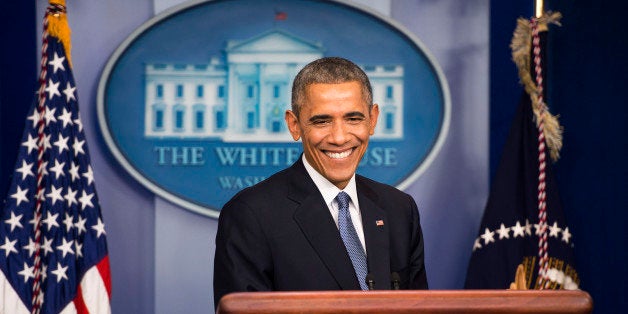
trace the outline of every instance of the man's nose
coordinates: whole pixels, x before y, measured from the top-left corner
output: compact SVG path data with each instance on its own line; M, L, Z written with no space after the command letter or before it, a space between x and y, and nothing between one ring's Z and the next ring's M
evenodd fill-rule
M334 122L332 123L330 139L332 143L339 145L345 144L344 143L348 140L347 126L342 122Z

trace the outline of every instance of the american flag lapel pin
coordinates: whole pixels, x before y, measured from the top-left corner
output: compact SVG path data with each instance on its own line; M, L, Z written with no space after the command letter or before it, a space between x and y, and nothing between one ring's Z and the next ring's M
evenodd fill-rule
M376 220L376 226L380 227L383 226L384 226L384 221L382 220Z

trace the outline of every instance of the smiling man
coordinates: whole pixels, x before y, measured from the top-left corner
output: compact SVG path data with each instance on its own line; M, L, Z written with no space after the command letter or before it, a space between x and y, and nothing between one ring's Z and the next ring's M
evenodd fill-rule
M380 289L427 289L427 279L424 265L423 240L416 203L411 196L387 185L379 183L356 174L356 169L367 149L369 138L374 132L379 114L378 104L373 104L371 86L367 76L357 65L343 58L331 57L317 60L304 67L294 79L292 91L292 109L286 112L285 119L294 141L302 140L303 156L290 167L235 195L222 209L217 232L214 271L214 301L216 307L224 294L241 291L360 290Z

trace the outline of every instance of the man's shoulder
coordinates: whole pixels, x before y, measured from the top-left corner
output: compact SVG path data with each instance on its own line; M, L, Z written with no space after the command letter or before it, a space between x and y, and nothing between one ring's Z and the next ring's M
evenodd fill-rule
M262 181L252 186L245 188L232 197L223 208L236 204L248 206L257 210L262 210L267 207L286 206L290 204L284 202L291 202L288 195L297 194L310 193L314 185L299 160L298 162L289 167L279 171Z
M382 208L386 208L387 210L398 211L404 211L408 208L413 208L417 205L412 196L400 190L393 186L370 179L362 176L356 175L356 183L359 195L367 198Z
M238 199L242 200L247 199L255 200L260 197L271 195L280 194L285 194L286 186L290 179L290 168L286 168L255 184L249 187L243 189L236 194L231 200Z
M400 190L393 186L383 183L374 180L360 175L356 174L356 183L358 187L367 188L378 194L389 194L394 196L398 196L409 195L404 192Z

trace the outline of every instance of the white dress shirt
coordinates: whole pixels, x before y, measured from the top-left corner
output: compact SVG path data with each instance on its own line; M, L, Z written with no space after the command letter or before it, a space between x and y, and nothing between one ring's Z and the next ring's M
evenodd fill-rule
M353 175L345 188L341 190L323 176L309 164L304 155L303 154L302 160L306 170L318 189L322 195L329 210L338 228L338 217L339 207L338 203L335 199L339 192L343 191L350 196L349 210L353 224L366 255L366 248L363 227L359 205L355 180L355 174Z

